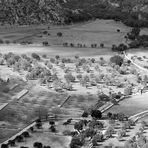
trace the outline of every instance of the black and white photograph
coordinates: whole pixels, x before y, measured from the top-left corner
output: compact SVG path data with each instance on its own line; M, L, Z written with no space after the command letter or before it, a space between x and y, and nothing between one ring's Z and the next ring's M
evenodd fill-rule
M148 0L0 0L0 148L148 148Z

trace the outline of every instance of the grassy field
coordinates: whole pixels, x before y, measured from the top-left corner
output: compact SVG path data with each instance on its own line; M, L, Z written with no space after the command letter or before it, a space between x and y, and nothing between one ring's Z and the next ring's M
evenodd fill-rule
M115 23L114 21L110 20L95 20L97 21L85 23L84 25L77 25L58 27L52 27L52 25L50 29L47 29L47 26L40 26L22 27L14 27L0 28L1 33L0 38L11 41L11 42L15 41L17 42L24 41L28 40L37 43L41 43L44 41L48 41L50 45L60 45L64 43L65 42L76 43L74 44L80 43L84 43L89 46L90 44L95 43L104 43L106 47L110 47L113 44L118 44L122 42L124 42L124 36L129 30L129 28L120 23ZM59 37L58 38L57 33L62 31L63 37ZM43 33L44 29L48 31L49 35L44 35ZM119 34L116 29L120 29L121 31Z
M125 43L124 35L131 29L120 23L116 23L110 20L96 20L96 21L83 24L79 25L56 27L51 27L48 31L49 35L43 35L43 31L47 30L47 26L16 27L0 28L0 38L4 40L8 40L11 42L15 41L19 43L23 41L31 41L35 43L32 45L20 45L18 44L0 45L0 53L5 53L12 52L20 55L24 53L28 55L34 52L40 55L46 54L48 56L47 59L56 55L60 55L62 57L74 57L77 53L82 57L94 57L99 60L102 55L105 59L109 59L111 55L116 55L111 50L112 44L116 44ZM3 135L4 129L0 129L0 142L6 139L15 133L19 130L18 128L22 129L25 126L32 120L36 117L42 115L46 115L49 111L54 113L68 115L71 117L75 116L79 116L81 111L86 108L96 103L98 99L96 93L94 96L86 95L87 92L85 88L76 89L83 94L77 94L73 95L71 99L67 101L62 109L57 108L65 99L67 94L65 93L61 94L47 89L47 88L37 85L36 86L37 82L30 81L33 87L29 86L29 83L27 86L30 92L23 98L17 102L13 103L6 108L0 115L0 119L5 122L7 129ZM148 103L147 98L148 94L141 95L139 94L123 101L111 108L108 112L115 112L113 113L121 112L129 116L143 111L147 109ZM60 148L66 148L70 141L68 137L63 137L50 135L48 131L45 134L37 133L33 135L29 141L22 143L22 145L28 146L32 147L33 142L40 141L53 147ZM15 88L10 94L6 94L0 93L0 103L5 103L12 99L11 95L12 96L21 90L25 84L20 83L19 87ZM87 48L78 48L64 47L61 45L65 42L77 44L79 43L86 44ZM129 81L132 82L136 81L134 76L132 74L124 75L119 74L116 78L123 82L124 77L128 77ZM99 43L104 43L105 47L103 48L90 48L90 45L94 43L101 44ZM11 71L10 67L2 70L4 72L3 75L8 75L11 73L13 77L16 73ZM40 43L44 41L48 41L51 46L47 47L43 47ZM112 67L101 67L102 73L107 73L106 69ZM93 92L97 90L93 87L89 89L89 93ZM62 32L63 36L58 38L57 32ZM107 144L114 140L118 144L116 139L110 139ZM115 91L121 90L111 86ZM60 75L64 74L60 71L58 71ZM10 130L10 124L14 128ZM120 32L117 32L117 29L120 29ZM145 33L144 29L141 33ZM59 66L53 65L57 68ZM85 95L82 93L85 92ZM70 94L74 94L74 92Z
M147 110L148 103L147 99L148 95L147 93L141 95L139 91L139 94L136 95L131 97L131 98L126 99L120 102L119 105L116 105L106 112L112 112L116 113L117 112L121 112L129 116L139 113L143 111Z

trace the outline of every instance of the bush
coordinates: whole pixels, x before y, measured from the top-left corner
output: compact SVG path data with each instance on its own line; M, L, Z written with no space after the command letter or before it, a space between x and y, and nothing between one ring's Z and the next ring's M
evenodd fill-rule
M111 63L115 63L117 65L121 66L123 63L123 58L121 56L117 55L116 55L112 57L111 56L110 61Z
M39 61L40 60L40 56L37 54L36 53L32 53L32 57L37 60Z
M8 44L11 42L8 40L6 40L5 43Z

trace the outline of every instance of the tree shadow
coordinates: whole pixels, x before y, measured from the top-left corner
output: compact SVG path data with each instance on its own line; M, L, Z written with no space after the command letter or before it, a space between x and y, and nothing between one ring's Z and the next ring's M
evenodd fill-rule
M123 137L130 137L130 135L126 135Z

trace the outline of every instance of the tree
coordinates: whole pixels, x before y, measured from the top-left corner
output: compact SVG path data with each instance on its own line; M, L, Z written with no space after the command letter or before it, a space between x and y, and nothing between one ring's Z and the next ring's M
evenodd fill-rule
M0 44L3 44L4 42L1 38L0 40Z
M95 120L91 120L93 121L90 121L88 126L91 128L93 128L102 129L103 127L103 123L99 121Z
M57 35L58 37L62 37L63 34L60 32L58 32Z
M136 143L130 139L126 141L124 145L124 148L138 148Z
M91 117L98 119L101 119L102 118L102 114L100 110L92 110L91 113Z
M9 148L8 144L3 144L2 143L1 148Z
M118 48L115 44L113 44L111 49L112 49L113 52L116 52Z
M21 135L18 136L14 139L18 142L23 142L23 136Z
M87 113L89 112L84 111L82 115L82 117L86 117L87 118L89 114Z
M36 122L36 126L39 130L42 126L42 123L40 119L37 119Z
M108 111L107 116L110 120L113 114L110 112L109 113Z
M90 137L92 140L92 138L96 133L96 131L92 128L87 128L84 132L84 136L86 137Z
M37 54L36 53L32 53L32 57L37 60L39 61L40 60L40 56Z
M60 59L60 56L58 55L56 55L55 58L55 59L59 60L57 59Z
M56 129L54 125L50 125L52 126L50 128L51 132L55 133L56 131Z
M73 82L75 81L75 77L71 74L67 74L63 77L68 81Z
M43 41L42 45L43 43L43 46L49 46L49 43L47 41Z
M118 48L116 49L120 52L122 52L127 50L129 48L124 44L119 44Z
M70 148L79 148L83 146L84 144L84 139L83 139L79 136L76 136L72 137L70 145Z
M119 130L117 133L118 137L117 138L119 141L122 140L122 139L125 135L126 134L125 130Z
M42 148L43 146L44 145L40 142L35 142L33 145L34 148Z
M100 47L103 48L104 48L104 44L102 43L100 43Z
M131 34L136 35L134 36L138 37L140 33L140 28L139 27L135 27L133 28L132 29Z
M49 121L49 124L52 126L56 125L55 124L55 122L53 121Z
M115 63L117 65L121 66L123 63L123 58L121 56L117 55L116 55L112 57L111 56L110 61L111 63Z
M55 58L50 58L50 62L53 63L55 63Z
M100 94L98 91L98 95L97 93L99 100L107 102L108 101L110 101L109 95L108 97L106 94L102 93Z
M94 135L93 139L96 139L97 142L102 142L103 140L103 134L100 132L98 133L95 135Z
M106 131L105 133L106 137L110 138L110 136L111 138L114 131L114 128L111 126L109 126Z
M15 146L15 140L9 140L8 143L8 145L13 146L11 147Z
M93 63L95 63L96 60L94 59L96 58L92 58L91 61Z
M34 131L34 128L32 127L31 126L29 130L32 132Z
M74 130L75 129L80 132L83 128L83 126L82 122L76 122L74 126Z
M127 86L124 90L124 95L127 96L132 94L132 87Z
M145 136L141 135L140 136L137 140L137 143L140 148L144 146L147 142L147 140Z
M23 136L26 138L30 137L30 136L29 132L26 131L22 133L22 137Z

